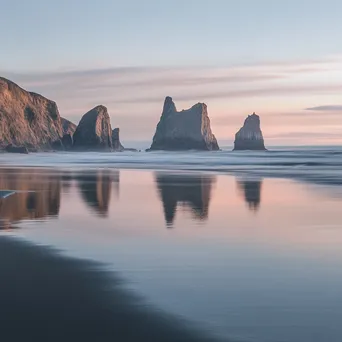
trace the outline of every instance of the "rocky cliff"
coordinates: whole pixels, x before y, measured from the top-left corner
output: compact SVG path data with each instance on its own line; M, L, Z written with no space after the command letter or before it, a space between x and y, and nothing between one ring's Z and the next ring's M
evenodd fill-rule
M201 103L196 104L192 108L178 112L174 103L171 97L166 97L162 114L156 130L150 150L218 150L219 148L217 141L211 130L210 124L210 120L208 116L207 107L205 104Z
M75 131L76 131L77 125L66 119L62 117L61 116L61 121L64 135L69 134L70 134L72 137Z
M121 152L125 150L125 149L121 143L120 140L120 129L118 128L114 128L112 132L112 138L113 150L119 152Z
M26 91L14 83L4 78L0 78L0 146L6 146L10 144L14 146L24 146L30 149L51 149L59 142L63 135L61 120L56 103L38 94Z
M259 116L254 113L248 116L244 123L243 127L236 133L234 146L234 150L266 150L264 143L263 135L260 126L260 120Z
M112 130L111 126L110 119L107 108L101 105L94 108L85 114L82 118L73 136L73 150L94 151L110 151L113 149L112 138Z

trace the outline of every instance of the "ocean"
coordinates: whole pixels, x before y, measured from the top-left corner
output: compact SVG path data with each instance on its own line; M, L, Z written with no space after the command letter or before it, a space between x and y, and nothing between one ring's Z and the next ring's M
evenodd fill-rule
M136 296L140 306L168 316L180 322L200 336L209 336L210 341L301 342L340 342L342 338L340 319L342 315L342 187L342 147L279 147L265 152L233 152L226 150L215 152L148 152L98 153L41 153L25 155L0 154L0 236L16 241L23 241L39 248L51 248L62 257L99 263L107 274L119 277L123 288Z

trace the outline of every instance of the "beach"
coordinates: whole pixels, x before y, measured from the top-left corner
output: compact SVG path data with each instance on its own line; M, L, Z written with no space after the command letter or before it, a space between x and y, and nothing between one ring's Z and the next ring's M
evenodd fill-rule
M273 160L267 152L256 154L253 161L248 162L249 154L232 156L227 152L214 152L210 160L206 153L144 154L138 157L133 154L81 154L71 158L71 154L50 153L33 155L30 161L25 155L15 158L3 157L0 172L1 195L0 204L0 270L4 280L0 286L2 331L7 340L49 340L190 341L240 341L273 342L279 340L289 342L340 341L342 333L339 322L342 311L340 289L342 284L341 245L342 241L340 204L342 199L338 180L339 154L335 152L306 151L307 162L299 161L295 153L278 152ZM264 164L258 168L252 166L256 158ZM315 170L311 165L313 161L322 165Z

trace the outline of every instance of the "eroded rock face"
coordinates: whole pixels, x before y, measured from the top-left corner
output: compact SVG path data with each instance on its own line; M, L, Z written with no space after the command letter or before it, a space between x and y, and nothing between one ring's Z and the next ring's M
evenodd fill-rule
M113 150L119 152L121 152L125 150L125 149L121 143L120 140L120 129L118 128L114 128L112 132L112 138Z
M63 131L63 135L69 135L73 136L74 132L76 131L77 125L66 119L62 117L61 116L61 120Z
M219 146L215 137L211 130L210 124L210 120L208 116L207 107L204 103L199 103L193 106L192 108L178 112L174 103L171 97L166 97L164 105L163 112L157 127L150 150L219 150Z
M72 149L73 145L73 139L71 134L64 134L62 139L62 143L63 145L65 150L67 150L67 151Z
M73 150L94 151L112 151L113 147L112 140L112 130L111 126L110 119L107 108L101 105L94 108L85 114L82 118L73 136Z
M236 133L234 146L234 150L266 150L264 143L263 135L260 126L260 117L254 113L248 116L244 123L243 127Z
M30 149L43 149L47 150L52 149L52 144L60 140L63 135L61 120L56 103L38 94L26 91L14 83L4 78L0 78L0 145L5 146L9 145L18 146L25 146Z

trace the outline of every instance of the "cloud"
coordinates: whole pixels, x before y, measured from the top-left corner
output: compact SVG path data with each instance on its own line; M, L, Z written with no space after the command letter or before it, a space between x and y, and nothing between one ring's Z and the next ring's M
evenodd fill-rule
M341 138L341 134L337 132L313 132L304 131L300 132L290 132L267 135L264 135L265 139L278 139L283 138L290 139L294 138L299 139L305 139L309 138L316 139L324 139L328 140L333 139L339 139Z
M324 105L322 106L313 107L309 108L306 108L307 111L342 111L342 105Z
M334 103L342 91L342 59L300 62L277 62L221 67L196 66L192 67L111 67L100 69L76 70L66 70L31 73L6 72L2 74L24 88L41 94L57 102L61 115L77 123L83 114L96 105L102 104L107 106L114 126L120 126L128 138L150 139L153 134L161 112L165 96L172 96L179 109L188 108L199 101L209 104L209 113L215 132L220 132L220 137L231 137L242 124L246 115L256 109L261 115L265 131L276 131L277 127L300 127L304 130L339 124L341 106L325 106L309 108L300 112L301 108L314 104L306 105L304 101L316 101Z

